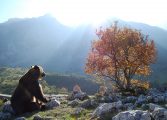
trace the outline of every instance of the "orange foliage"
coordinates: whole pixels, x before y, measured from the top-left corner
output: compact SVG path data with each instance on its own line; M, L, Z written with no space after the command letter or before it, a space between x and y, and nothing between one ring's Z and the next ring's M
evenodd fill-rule
M150 88L150 83L147 81L133 80L131 81L132 87L133 85L135 89L135 87L139 88L148 89Z
M156 58L156 49L154 43L154 41L149 39L148 36L143 35L140 31L133 29L125 27L121 28L117 26L116 22L114 25L109 28L105 29L104 30L100 28L100 29L97 33L97 37L98 35L99 39L92 42L92 48L88 56L86 66L85 72L89 74L96 74L100 76L102 76L113 81L118 88L123 89L127 89L131 87L136 82L131 79L138 75L142 76L145 76L150 75L151 71L149 65L155 62Z

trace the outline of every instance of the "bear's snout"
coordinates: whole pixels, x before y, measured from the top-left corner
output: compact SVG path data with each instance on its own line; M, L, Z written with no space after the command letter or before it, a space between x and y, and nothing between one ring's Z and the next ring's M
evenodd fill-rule
M47 75L43 72L41 76L44 77Z

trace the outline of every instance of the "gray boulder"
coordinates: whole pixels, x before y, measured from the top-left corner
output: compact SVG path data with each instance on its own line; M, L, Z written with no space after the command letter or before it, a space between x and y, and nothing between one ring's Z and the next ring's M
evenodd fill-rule
M160 108L156 107L152 113L152 118L155 120L167 120L167 110L164 108Z
M80 100L76 99L72 101L67 102L69 103L67 104L72 107L78 106L79 105L79 101Z
M19 117L14 120L26 120L26 118L24 117Z
M45 107L46 105L46 109L52 109L56 107L60 106L60 101L56 100L57 99L52 99L50 102L46 103Z
M136 106L141 106L143 104L148 102L146 96L142 95L140 95L135 103Z
M79 93L74 94L74 99L84 100L88 98L88 95L86 93L82 92L77 92Z
M161 92L155 88L151 88L153 89L149 89L147 95L153 96L154 95L162 93Z
M165 96L162 94L156 94L158 95L154 95L153 100L154 103L160 103L165 102Z
M0 120L10 120L12 116L10 113L6 113L0 112Z
M33 119L34 120L56 120L52 117L47 117L49 116L45 117L41 117L40 115L35 115Z
M117 115L112 118L112 120L151 120L151 117L148 111L136 110L132 110L130 111L126 111L118 113Z
M152 111L150 112L154 111L155 108L163 108L161 106L151 103L149 105L149 111Z
M138 98L134 96L130 96L126 97L124 100L123 98L123 103L134 103Z
M153 96L150 96L150 95L146 97L147 101L149 102L153 102Z
M133 103L127 103L123 105L123 109L126 110L133 110L135 107Z
M85 100L83 103L82 102L80 106L83 108L87 108L86 109L90 108L94 108L98 106L98 103L93 99L87 99L89 100Z
M10 102L11 101L6 101L8 102L5 102L1 109L2 109L2 112L7 113L15 114L14 113L13 109Z
M121 107L122 109L123 105L121 101L117 101L119 102L108 103L104 103L100 105L99 104L99 108L98 106L94 111L92 115L92 118L97 117L101 117L105 114L111 113L112 112L116 112L120 110Z
M149 104L142 104L142 107L141 105L142 110L149 110Z
M68 96L68 99L71 100L77 99L82 100L88 99L89 98L87 94L84 92L73 92L72 94Z
M72 114L72 115L77 116L81 114L84 109L85 108L79 107L77 108L76 108Z

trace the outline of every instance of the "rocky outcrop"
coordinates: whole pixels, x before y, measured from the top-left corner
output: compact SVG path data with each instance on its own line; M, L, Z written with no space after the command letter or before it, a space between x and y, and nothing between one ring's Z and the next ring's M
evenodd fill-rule
M72 94L68 96L68 99L71 100L79 99L80 100L84 100L89 98L87 94L84 92L73 92Z
M46 116L48 117L42 117L39 115L35 115L33 119L34 120L54 120L54 118L52 117Z
M15 119L13 120L26 120L26 118L24 117L19 117Z
M75 112L71 113L71 115L76 116L80 115L84 109L85 108L79 107L78 107L73 111Z
M80 107L88 109L90 108L94 108L98 106L98 103L93 99L89 99L87 100L86 100L82 103L81 103Z
M5 102L1 109L2 109L2 112L7 113L14 114L13 107L12 109L10 101L6 101L8 102Z
M153 112L152 113L152 118L155 120L167 120L167 110L164 108L155 108Z
M78 106L80 102L79 101L78 99L74 99L76 100L69 101L68 104L69 106L74 107Z
M162 92L156 89L151 89L146 92L148 93L144 95L142 94L139 96L124 96L118 97L119 103L121 103L121 107L118 108L113 106L116 103L118 104L118 102L113 102L111 100L111 103L103 103L98 106L92 114L92 117L96 117L106 119L102 116L105 116L103 115L109 113L113 115L114 115L113 113L117 114L114 118L113 116L113 120L167 120L167 109L166 111L167 106L167 91ZM105 98L103 97L99 98L97 99L103 99ZM106 100L102 101L104 102ZM163 107L165 107L166 105L166 108ZM110 117L109 119L111 119ZM161 105L163 106L160 106ZM123 111L125 112L122 112Z
M59 106L60 105L60 101L56 100L57 99L52 99L50 102L46 103L45 107L46 105L46 109L52 109Z
M12 116L10 113L8 113L0 112L0 120L10 120Z
M80 100L84 100L89 98L88 95L84 92L82 92L82 91L79 86L80 85L75 85L73 89L72 94L68 96L69 101L70 100L79 99Z
M148 111L136 110L130 110L132 111L127 111L121 112L112 118L112 120L151 120L151 117Z
M121 101L124 103L135 103L135 102L138 98L135 96L129 96L125 98Z
M92 115L92 118L98 117L102 118L100 117L103 117L103 115L113 112L119 112L119 109L122 108L123 105L121 101L117 101L119 102L108 103L104 103L98 106L94 111Z

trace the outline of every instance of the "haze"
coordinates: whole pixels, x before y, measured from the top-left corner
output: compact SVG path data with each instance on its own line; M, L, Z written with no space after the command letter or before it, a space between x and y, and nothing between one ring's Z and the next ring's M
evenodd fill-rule
M55 17L57 20L63 24L70 26L74 26L82 24L87 24L87 23L96 25L106 20L107 19L112 17L122 19L128 21L132 21L144 23L155 26L159 26L159 27L167 29L167 17L166 13L167 9L165 0L0 0L0 21L1 23L11 18L28 18L41 16L48 13Z

